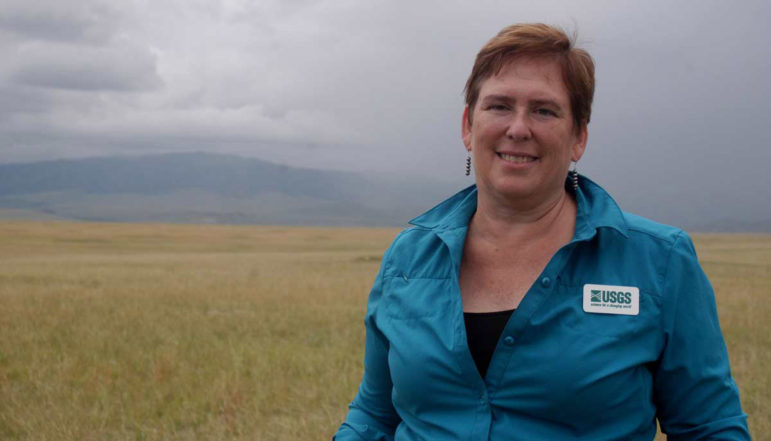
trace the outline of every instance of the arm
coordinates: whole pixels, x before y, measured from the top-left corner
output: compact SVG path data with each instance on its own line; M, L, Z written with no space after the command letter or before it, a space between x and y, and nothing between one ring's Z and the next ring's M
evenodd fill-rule
M375 313L379 304L382 294L384 281L384 270L387 260L387 252L370 294L365 318L366 336L364 366L364 373L358 393L354 400L350 405L346 419L334 437L334 441L356 440L373 441L393 441L394 431L400 420L392 404L391 398L392 382L387 360L388 352L388 342L377 326Z
M675 441L718 440L750 440L746 419L740 404L738 390L730 374L728 355L718 321L714 295L711 285L699 264L690 238L684 233L680 233L672 248L663 281L664 293L664 324L666 335L665 346L657 364L654 381L654 396L657 406L657 415L663 432L667 434L667 439Z

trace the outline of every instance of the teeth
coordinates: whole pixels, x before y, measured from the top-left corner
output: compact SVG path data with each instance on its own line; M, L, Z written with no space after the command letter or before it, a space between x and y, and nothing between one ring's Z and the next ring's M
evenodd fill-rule
M510 162L519 163L524 163L531 162L535 160L535 158L530 156L518 156L499 153L499 156L503 159Z

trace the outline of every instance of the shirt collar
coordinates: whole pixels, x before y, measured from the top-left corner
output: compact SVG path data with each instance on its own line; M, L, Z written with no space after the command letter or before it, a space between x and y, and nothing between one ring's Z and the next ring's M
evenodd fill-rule
M575 233L575 239L582 239L592 237L598 228L607 227L615 229L624 236L628 238L628 230L623 213L611 196L597 184L581 174L576 200L578 208ZM467 227L472 216L476 210L477 202L477 187L473 185L462 190L421 215L411 220L410 224L421 227L440 230ZM572 193L572 181L566 180L566 185Z

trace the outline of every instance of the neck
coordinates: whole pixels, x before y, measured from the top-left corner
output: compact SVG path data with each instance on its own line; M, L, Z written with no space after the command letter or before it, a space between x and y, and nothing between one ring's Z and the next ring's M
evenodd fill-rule
M552 239L561 238L566 242L570 241L574 233L577 208L576 203L562 186L560 190L547 199L536 203L528 201L498 200L483 191L478 191L478 199L477 210L471 220L470 227L470 232L488 239L498 241L502 240L523 242L538 241L545 237Z

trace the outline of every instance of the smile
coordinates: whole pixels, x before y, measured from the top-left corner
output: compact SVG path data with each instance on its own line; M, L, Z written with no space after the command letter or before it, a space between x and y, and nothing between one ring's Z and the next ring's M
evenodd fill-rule
M536 161L537 159L536 157L525 155L513 155L502 153L496 153L500 158L508 162L517 163L521 164L522 163L527 163Z

